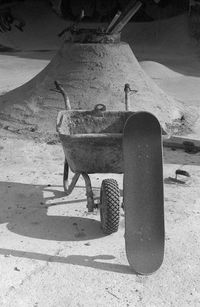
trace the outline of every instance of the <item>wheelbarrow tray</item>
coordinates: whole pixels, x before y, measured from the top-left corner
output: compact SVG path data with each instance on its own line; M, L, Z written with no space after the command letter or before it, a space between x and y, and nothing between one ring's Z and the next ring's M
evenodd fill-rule
M74 173L123 173L122 141L123 137L123 131L125 123L129 116L133 114L133 112L124 111L101 111L95 110L91 111L77 110L70 110L68 111L60 111L57 120L57 129L62 144L66 159L71 169Z

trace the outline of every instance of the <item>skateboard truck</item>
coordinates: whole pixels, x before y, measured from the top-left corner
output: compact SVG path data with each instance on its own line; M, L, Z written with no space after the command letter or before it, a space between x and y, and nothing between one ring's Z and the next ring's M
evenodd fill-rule
M125 97L125 110L127 111L131 110L130 109L129 93L132 92L136 93L139 91L131 89L129 84L127 82L124 87Z

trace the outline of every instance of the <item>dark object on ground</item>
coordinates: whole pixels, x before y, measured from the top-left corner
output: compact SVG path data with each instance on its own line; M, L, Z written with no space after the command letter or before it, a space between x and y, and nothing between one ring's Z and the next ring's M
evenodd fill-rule
M185 181L178 179L178 175L184 176L186 177L190 177L190 174L186 171L185 170L177 169L175 172L175 177L173 178L174 177L169 177L165 179L165 183L173 183L182 184L186 184L186 181Z
M196 153L200 152L200 145L198 140L193 140L189 141L187 140L189 139L176 136L172 136L172 137L168 139L164 139L163 142L164 147L168 147L172 149L173 150L179 149L183 149L186 153L192 154L196 154Z
M193 142L188 141L184 141L183 143L184 149L186 153L194 154L198 152L199 151L197 147L195 146Z
M178 169L178 171L177 169L175 173L176 175L176 179L178 175L187 176L185 177L190 177L190 175L187 171Z

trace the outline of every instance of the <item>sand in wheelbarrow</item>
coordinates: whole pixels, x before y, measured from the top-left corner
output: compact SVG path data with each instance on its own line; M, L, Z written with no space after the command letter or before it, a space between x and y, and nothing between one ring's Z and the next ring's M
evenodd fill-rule
M125 83L129 83L131 88L137 91L130 94L130 110L135 111L145 110L153 113L158 117L164 130L170 130L170 127L183 126L181 121L184 117L184 111L182 105L164 92L148 77L139 64L130 47L127 43L105 44L92 43L87 44L64 42L63 46L57 53L49 64L36 76L31 80L18 88L11 91L0 97L0 105L2 126L6 126L9 121L22 134L28 131L39 135L54 134L55 131L57 112L64 109L64 102L60 93L53 91L55 87L54 80L59 80L63 86L69 97L73 109L93 109L96 104L101 103L105 104L108 110L125 110L124 97L124 87Z

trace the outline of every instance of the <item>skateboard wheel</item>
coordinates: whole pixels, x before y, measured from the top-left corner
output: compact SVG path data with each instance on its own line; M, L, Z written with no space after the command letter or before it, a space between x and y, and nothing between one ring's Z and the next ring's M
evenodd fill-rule
M120 214L120 192L117 181L113 179L106 179L102 181L100 197L100 211L101 225L102 229L105 234L111 234L117 231L119 226Z

